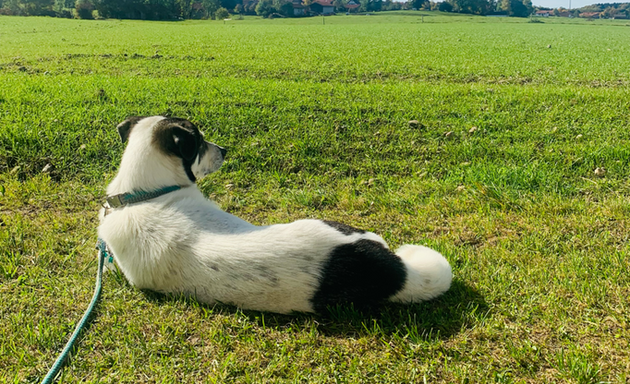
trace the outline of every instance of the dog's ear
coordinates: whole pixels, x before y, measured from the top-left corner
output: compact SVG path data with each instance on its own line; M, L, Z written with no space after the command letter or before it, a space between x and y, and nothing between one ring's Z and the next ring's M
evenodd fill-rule
M193 130L177 125L172 127L171 132L174 144L179 154L184 160L189 161L193 160L197 156L199 148L199 144L196 136Z
M138 122L144 118L139 116L131 116L117 126L117 130L121 139L122 143L125 143L128 139L130 133L132 129Z

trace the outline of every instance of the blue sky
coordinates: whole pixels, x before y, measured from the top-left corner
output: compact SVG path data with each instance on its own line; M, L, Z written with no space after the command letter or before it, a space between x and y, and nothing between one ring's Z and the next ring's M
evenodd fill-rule
M568 8L569 4L569 0L532 0L533 6L539 6L552 8L556 8L561 7ZM571 8L579 8L588 5L599 3L612 3L616 2L623 3L629 2L623 0L619 1L609 0L571 0Z

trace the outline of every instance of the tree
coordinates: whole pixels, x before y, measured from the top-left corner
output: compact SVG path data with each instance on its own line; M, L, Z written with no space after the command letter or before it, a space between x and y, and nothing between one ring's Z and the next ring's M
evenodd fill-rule
M362 12L374 12L381 11L382 9L383 1L381 0L360 0L360 2L361 6L359 10Z
M55 13L57 17L72 18L72 10L75 6L75 0L55 0L52 8Z
M273 0L273 8L277 11L275 12L279 13L284 16L293 16L293 9L292 2L290 2L286 0Z
M602 10L602 9L599 5L595 4L593 5L588 5L581 8L580 9L581 12L601 12Z
M521 1L517 0L511 0L510 11L508 14L509 16L518 17L525 17L529 16L530 13L527 8Z
M382 9L387 11L398 10L402 9L403 4L406 4L398 1L386 0L384 0L382 5Z
M221 7L228 9L234 9L239 2L240 4L240 1L236 0L220 0Z
M22 12L26 15L40 15L53 16L55 15L52 9L53 1L49 0L22 0L20 6Z
M375 11L373 12L381 11L383 2L382 0L373 0L368 4L370 4L369 11L371 12Z
M484 15L489 12L492 8L492 4L487 0L451 0L451 2L455 11L461 13L477 14Z
M229 18L229 13L227 9L223 7L221 7L217 9L215 13L215 17L217 20L221 20Z
M336 12L345 12L345 6L344 8L345 2L342 0L334 0L333 3L334 8Z
M499 9L509 15L511 10L511 0L500 0L500 3L498 7Z
M216 12L220 7L220 3L219 0L202 0L202 5L205 11L205 17L208 18L214 16Z
M175 4L174 10L178 17L183 19L187 19L191 18L193 9L192 10L192 5L193 1L191 0L175 0Z
M533 5L531 0L522 0L522 3L525 8L525 15L521 17L527 17L533 13L534 11Z
M607 18L612 18L618 11L616 8L609 6L602 11L602 17Z
M439 3L438 10L442 12L452 12L453 10L453 5L446 1L443 1Z
M276 10L273 6L273 0L260 0L256 6L255 10L257 15L259 15L263 17L269 17L272 13L276 12Z
M422 6L424 2L424 0L410 0L409 2L412 9L420 9Z
M245 14L252 15L256 15L256 13L255 9L257 5L258 2L254 0L255 1L250 1L244 2L244 6L243 7Z
M94 7L102 17L110 18L129 19L142 19L146 18L146 11L147 5L141 0L93 0Z
M4 0L3 5L4 9L8 9L10 15L23 15L24 13L21 5L19 0Z
M506 12L508 16L515 17L528 17L533 11L531 0L502 0L500 5L500 9Z
M92 19L92 11L95 10L94 4L89 0L77 0L75 4L75 9L76 13L75 13L78 18L85 19Z

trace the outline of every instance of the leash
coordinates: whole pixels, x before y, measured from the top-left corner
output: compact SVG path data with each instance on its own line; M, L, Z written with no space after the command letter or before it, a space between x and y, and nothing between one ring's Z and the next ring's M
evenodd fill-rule
M79 335L86 325L91 314L99 299L102 288L102 276L105 259L109 257L108 263L113 263L113 257L108 254L107 245L103 240L99 238L96 247L99 251L98 269L95 290L91 301L88 307L65 346L50 370L44 378L41 384L49 384L53 383L71 351ZM174 185L162 188L151 192L141 191L126 193L106 197L105 216L111 208L112 209L149 200L180 189L180 186Z
M56 377L72 349L79 335L84 328L88 320L100 297L102 286L102 275L105 259L108 257L107 246L103 240L99 239L97 245L99 252L98 269L95 290L91 301L83 316L75 328L73 333L57 359L43 380L41 384L48 384L53 383ZM111 262L111 256L109 256Z

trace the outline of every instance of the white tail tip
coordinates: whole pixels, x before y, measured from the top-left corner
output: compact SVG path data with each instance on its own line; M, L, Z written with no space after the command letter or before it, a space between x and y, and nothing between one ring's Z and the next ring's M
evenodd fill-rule
M438 252L424 246L412 245L404 245L395 252L402 260L407 268L407 279L402 290L390 298L390 301L406 303L420 302L432 299L446 292L450 287L452 279L452 275L451 268L447 260Z

